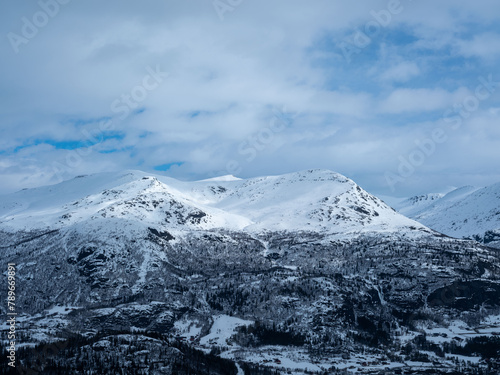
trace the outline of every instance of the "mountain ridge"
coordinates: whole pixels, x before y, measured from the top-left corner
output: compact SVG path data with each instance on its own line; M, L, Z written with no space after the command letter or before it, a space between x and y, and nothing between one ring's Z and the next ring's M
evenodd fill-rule
M453 237L474 239L480 242L487 243L491 246L500 246L500 182L481 188L470 186L465 186L455 189L445 195L431 194L409 198L394 206L399 212L439 232ZM413 202L419 202L419 197L435 196L435 199L423 199L424 203L420 205Z
M196 224L202 229L228 228L253 232L276 230L300 229L324 232L332 231L336 227L335 232L397 231L402 228L417 228L422 231L429 231L423 226L396 213L382 201L363 190L351 180L337 173L325 170L310 170L277 176L269 176L246 179L225 178L188 182L137 171L128 171L124 173L81 176L57 185L25 190L0 198L0 225L15 228L17 223L28 230L30 222L33 228L48 227L63 227L65 222L72 223L89 219L96 219L98 215L116 216L118 210L122 216L127 214L122 207L143 206L132 211L151 224L169 224L168 219L163 223L164 218L153 218L147 211L162 203L172 206L162 208L167 211L176 208L196 212L201 216Z

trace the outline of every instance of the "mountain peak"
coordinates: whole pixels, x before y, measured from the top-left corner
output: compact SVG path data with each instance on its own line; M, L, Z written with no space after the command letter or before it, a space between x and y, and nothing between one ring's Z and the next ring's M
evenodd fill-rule
M395 232L403 229L428 231L425 227L395 212L382 201L363 190L351 180L341 174L322 169L312 169L282 175L258 177L242 180L231 175L194 182L187 182L139 171L130 171L83 176L55 185L29 190L0 199L0 224L13 229L60 228L84 223L101 221L106 222L114 218L165 230L191 231L221 228L256 233L268 231L306 231L330 234L340 234L368 232Z
M229 174L227 175L225 175L211 178L200 180L198 181L201 182L215 182L220 181L224 182L233 181L239 181L243 179L233 176L235 175Z

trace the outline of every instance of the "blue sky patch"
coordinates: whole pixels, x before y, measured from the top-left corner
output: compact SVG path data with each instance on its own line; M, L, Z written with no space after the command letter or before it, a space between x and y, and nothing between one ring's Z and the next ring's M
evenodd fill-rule
M153 169L157 171L165 171L169 170L172 166L181 166L185 163L183 162L171 162L173 163L168 163L160 165L154 166Z

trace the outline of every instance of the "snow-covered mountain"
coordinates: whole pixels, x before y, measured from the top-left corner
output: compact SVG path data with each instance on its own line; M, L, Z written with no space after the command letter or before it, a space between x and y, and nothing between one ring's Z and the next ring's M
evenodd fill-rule
M466 346L456 349L455 341L478 335L492 337L500 328L500 256L497 251L473 241L450 238L400 214L344 176L327 170L311 170L283 175L244 179L227 176L202 181L186 182L138 171L81 176L59 184L21 191L0 197L0 263L16 263L16 309L23 346L27 347L21 364L40 373L81 373L80 368L91 363L112 373L163 374L224 374L315 373L335 373L365 367L372 372L401 367L420 369L425 363L465 371L450 355L459 354L473 362L472 350ZM44 350L51 360L40 364L34 344L62 340L57 350ZM434 332L449 332L451 336L432 342ZM0 330L4 341L10 326L2 324ZM479 196L485 201L492 198L492 191ZM0 283L0 293L7 293L7 283ZM0 310L5 314L7 305L0 305Z
M438 200L442 198L446 194L440 193L429 193L431 194L426 194L403 199L396 201L392 205L397 211L406 216L410 217L426 209Z
M399 214L380 200L366 192L351 180L339 174L324 170L310 170L279 176L270 176L244 180L228 177L218 178L195 182L183 182L171 178L134 171L124 173L81 176L57 185L20 191L0 198L0 225L3 230L60 229L110 218L131 220L143 227L149 226L175 233L194 230L207 230L219 228L256 233L268 231L308 231L344 235L351 233L417 231L431 233L424 226Z
M454 190L446 194L430 194L407 199L394 206L399 212L441 233L458 238L472 238L490 245L498 245L500 240L500 182L483 188L465 186Z

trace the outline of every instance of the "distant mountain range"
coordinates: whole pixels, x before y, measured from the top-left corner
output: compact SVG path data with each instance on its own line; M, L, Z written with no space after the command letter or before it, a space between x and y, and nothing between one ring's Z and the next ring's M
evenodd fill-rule
M419 222L439 232L453 237L474 239L490 246L500 246L500 182L483 188L468 186L455 189L446 194L428 194L405 199L392 205L402 214Z

